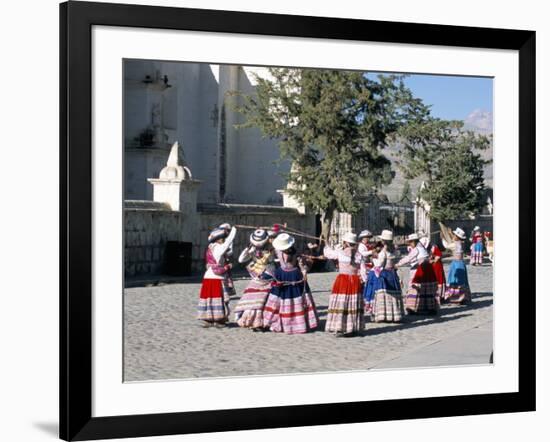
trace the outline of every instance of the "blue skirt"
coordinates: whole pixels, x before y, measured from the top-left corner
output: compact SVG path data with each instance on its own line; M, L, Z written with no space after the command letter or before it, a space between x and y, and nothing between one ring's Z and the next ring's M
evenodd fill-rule
M289 271L285 271L278 267L275 272L274 276L277 281L283 282L284 285L280 286L275 286L271 288L271 294L283 299L297 298L302 296L305 293L312 293L307 282L303 282L303 275L299 268L294 269Z
M463 260L453 260L450 266L447 282L448 286L452 286L469 287L468 277L467 272L466 266Z
M473 251L476 252L483 252L483 242L476 242L475 244L474 242Z
M367 282L364 287L363 294L364 298L367 303L371 303L374 299L376 291L382 289L389 291L401 291L401 284L397 272L394 270L383 269L378 277L372 269L368 274Z

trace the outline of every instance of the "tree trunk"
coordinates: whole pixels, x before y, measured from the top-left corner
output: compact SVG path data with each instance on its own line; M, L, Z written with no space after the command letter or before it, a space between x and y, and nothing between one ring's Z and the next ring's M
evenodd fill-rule
M330 236L330 230L333 218L334 218L334 208L330 208L325 211L321 213L321 236L325 241L325 243L328 243Z

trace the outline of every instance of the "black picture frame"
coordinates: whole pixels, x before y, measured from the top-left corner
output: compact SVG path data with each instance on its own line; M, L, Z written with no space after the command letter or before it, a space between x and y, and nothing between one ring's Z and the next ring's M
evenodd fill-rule
M60 5L60 329L60 437L65 440L84 440L315 425L528 411L535 411L535 68L535 32L531 31L299 16L69 1ZM383 42L516 50L519 54L519 222L519 272L522 276L522 301L519 305L519 392L359 402L123 416L92 417L92 222L92 138L91 31L93 25L202 31Z

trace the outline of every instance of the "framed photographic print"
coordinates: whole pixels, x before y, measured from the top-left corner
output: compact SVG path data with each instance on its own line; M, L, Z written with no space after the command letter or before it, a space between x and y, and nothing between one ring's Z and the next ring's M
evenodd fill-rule
M535 410L535 32L528 31L83 2L61 3L61 93L60 438L82 440L525 411Z

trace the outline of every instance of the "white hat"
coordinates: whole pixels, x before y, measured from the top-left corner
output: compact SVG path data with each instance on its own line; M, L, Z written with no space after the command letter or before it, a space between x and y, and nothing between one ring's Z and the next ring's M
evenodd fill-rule
M473 230L475 231L479 231L480 229L480 227L479 226L475 226Z
M393 241L393 232L390 230L382 230L381 234L378 237L379 239L389 241Z
M459 227L457 227L453 232L455 235L461 239L465 239L466 238L466 234L465 234L464 230L463 230Z
M407 241L419 240L419 237L417 233L413 233L407 236Z
M250 242L255 246L260 247L264 245L267 242L268 238L268 234L266 230L262 229L256 229L250 236Z
M357 243L357 235L353 233L349 232L348 232L343 235L342 240L348 243L353 244Z
M227 233L224 229L220 228L214 228L210 233L208 237L208 242L211 243L220 239L223 238L227 237Z
M373 235L369 230L365 229L366 230L361 231L357 237L358 240L362 240L360 239L367 237L372 237Z
M288 249L293 246L295 242L295 238L290 235L286 233L281 233L275 238L273 242L273 246L276 250L283 251L287 250Z
M219 225L218 228L226 230L231 230L231 225L228 223L223 223Z

